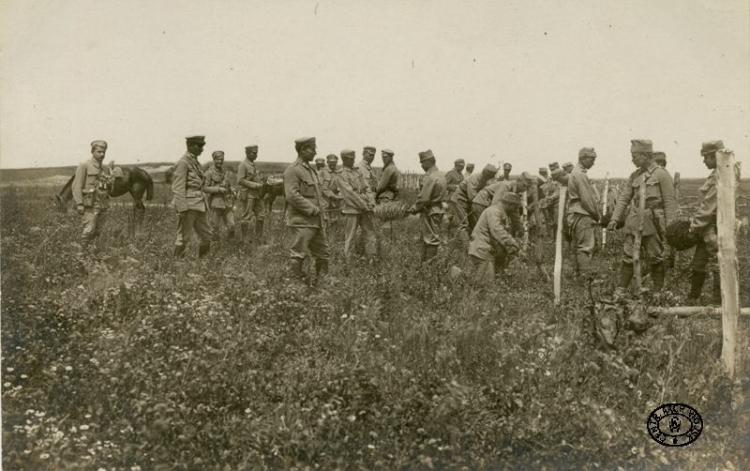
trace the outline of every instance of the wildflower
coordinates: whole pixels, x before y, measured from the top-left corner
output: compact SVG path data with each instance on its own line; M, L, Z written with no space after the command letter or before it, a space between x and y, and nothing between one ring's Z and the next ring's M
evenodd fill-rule
M47 453L43 453L40 455L40 459L44 460L48 459L50 455Z
M71 372L73 368L71 366L67 366L66 365L65 370L69 372L70 370Z
M28 375L24 374L22 374L21 377L23 379L27 379L28 377Z
M84 424L80 426L80 430L83 430L84 431L89 429L89 426Z
M347 419L350 422L354 422L356 420L356 416L352 414L348 416Z
M8 372L13 372L14 370L14 368L12 367L7 367L6 370Z
M4 387L11 387L11 383L10 382L6 382L5 384L4 382Z
M53 372L56 372L57 371L57 367L55 366L53 366L49 369Z

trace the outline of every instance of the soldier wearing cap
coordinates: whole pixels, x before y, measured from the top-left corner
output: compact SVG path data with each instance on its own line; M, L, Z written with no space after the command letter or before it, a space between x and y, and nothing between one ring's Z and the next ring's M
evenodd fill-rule
M651 274L654 290L658 291L663 288L665 272L664 267L664 232L669 223L675 220L677 212L674 188L671 177L665 170L655 164L653 160L653 146L650 140L631 140L631 152L633 164L638 168L630 177L618 199L616 207L607 228L614 231L619 223L625 216L625 211L630 203L631 210L626 219L624 229L627 235L623 250L624 256L621 268L619 285L616 292L616 296L622 296L629 285L634 273L633 260L633 246L635 234L640 230L639 217L639 192L641 186L645 186L646 197L641 249L646 261L651 264Z
M317 172L318 171L322 170L325 166L325 159L321 157L315 159L315 164Z
M262 201L262 190L264 184L256 165L255 162L258 156L258 145L250 145L245 147L246 159L239 163L237 174L237 184L239 188L239 204L240 222L239 220L241 240L244 240L246 234L249 233L249 228L254 214L255 218L255 236L258 241L262 241L265 213Z
M471 212L469 217L470 227L472 231L485 209L491 206L498 205L502 205L502 199L505 193L514 193L519 195L527 190L527 182L521 179L516 180L505 180L493 182L489 182L482 190L480 190L472 201ZM522 224L519 210L506 215L510 218L510 229L513 235L519 234L522 229Z
M488 164L484 168L481 173L469 177L462 181L454 192L450 199L451 205L455 213L455 217L459 226L457 236L464 242L468 241L473 225L474 220L470 221L469 216L472 210L471 206L476 196L494 177L499 170L492 165Z
M334 186L340 193L343 199L342 213L346 219L344 254L347 261L350 260L357 234L357 229L361 227L365 250L365 254L370 257L377 257L377 241L375 233L372 211L376 205L374 195L359 168L354 167L355 151L346 149L341 151L341 156L343 165L341 173L337 177Z
M571 162L565 162L562 167L565 172L569 174L573 171L574 167L574 164Z
M579 150L578 165L569 173L568 182L568 204L566 216L567 222L571 232L572 243L575 248L575 261L578 274L589 279L593 277L591 270L591 258L596 243L595 236L595 228L601 216L596 193L588 177L587 172L594 164L597 156L594 148L586 147Z
M464 179L463 171L465 166L465 162L464 159L458 159L454 161L454 168L447 172L445 175L447 187L446 194L446 199L451 209L448 214L447 220L447 224L449 228L453 227L460 222L456 220L456 213L450 200L457 187Z
M328 223L333 217L333 212L341 198L338 194L334 192L334 185L335 177L340 171L336 169L338 158L335 154L329 154L325 160L328 164L328 167L324 166L317 169L321 187L321 191L323 198L324 222ZM316 162L324 160L320 157Z
M107 210L109 206L109 187L111 183L110 169L102 165L107 149L106 141L96 140L91 143L91 150L92 158L82 163L77 167L72 186L72 195L76 204L77 212L83 216L81 241L83 248L87 247L93 239L99 236L104 225Z
M667 164L666 156L665 152L659 151L654 151L653 156L654 154L654 161L658 166L662 168L666 168Z
M473 172L475 168L475 164L473 163L467 163L466 165L464 178L467 178L472 175Z
M199 257L204 257L209 253L212 234L211 228L208 222L206 197L203 190L205 181L204 174L197 157L202 154L205 144L205 136L192 136L186 138L187 151L177 163L174 172L172 183L172 190L174 198L174 205L178 214L178 221L177 234L174 251L174 256L179 257L183 256L191 232L194 231L198 236L200 241L199 250Z
M701 194L701 201L699 207L690 220L690 232L698 240L691 265L690 291L688 297L691 302L697 302L702 293L704 283L710 270L712 274L713 284L711 303L721 305L721 288L717 257L718 251L717 222L718 188L718 181L716 153L725 147L721 140L703 142L701 152L704 164L711 172L706 180L699 190ZM739 169L735 168L735 177L739 185Z
M288 166L284 173L284 183L285 197L288 208L286 215L286 223L292 243L290 254L290 270L296 277L301 278L303 263L306 256L311 254L316 260L315 265L318 276L324 276L328 271L328 262L330 254L322 208L324 204L318 173L310 165L316 154L316 141L314 137L304 137L295 140L295 148L298 156L295 162Z
M542 183L546 183L549 179L549 175L548 171L546 167L539 167L538 172L540 178Z
M209 221L215 241L219 239L220 224L223 223L227 228L229 239L234 236L235 223L233 210L234 202L234 193L228 178L228 173L224 167L225 152L221 151L216 151L212 153L213 165L205 172L204 177L205 181L204 190L208 198L208 205L210 213Z
M444 212L443 205L445 198L446 186L445 175L436 168L436 160L432 151L428 150L419 153L420 164L425 173L420 182L420 190L417 200L409 210L413 214L420 213L421 261L424 262L434 257L437 253L441 241L438 233Z
M551 174L548 175L545 168L544 176L547 180L542 184L541 189L544 196L540 203L540 207L550 235L553 239L556 237L557 217L557 207L559 200L560 184L551 177ZM549 164L549 171L551 172L559 167L557 161ZM540 172L541 175L541 167Z
M375 147L371 146L365 146L363 149L363 156L357 168L359 168L367 183L371 190L374 191L377 187L378 180L371 165L374 160L376 151Z
M512 222L510 214L518 213L520 206L520 196L516 193L509 191L504 193L499 204L490 206L481 214L471 235L468 252L474 266L474 276L476 284L484 284L493 281L496 273L502 273L512 257L519 253L521 246L512 236Z
M376 202L381 203L395 200L398 195L398 188L399 172L393 161L394 153L391 149L381 149L381 156L383 163L383 169L375 191Z

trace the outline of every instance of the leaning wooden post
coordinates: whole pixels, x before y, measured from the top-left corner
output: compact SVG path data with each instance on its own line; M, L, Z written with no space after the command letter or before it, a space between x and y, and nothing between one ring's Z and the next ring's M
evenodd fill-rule
M643 175L641 184L639 186L639 201L638 216L639 226L634 237L633 252L633 266L635 277L635 284L637 296L641 297L642 286L641 263L640 259L642 242L642 237L645 221L646 186L645 181L645 175Z
M527 198L528 200L528 191L524 191L521 196L522 203L523 225L523 241L524 249L527 249L529 245L529 241L528 206Z
M609 174L608 171L605 175L603 194L601 198L602 204L602 217L606 216L607 212L607 208L609 189ZM606 227L602 229L602 247L606 246L607 231Z
M735 374L737 334L739 307L739 289L737 257L735 239L735 226L736 222L735 205L735 160L733 152L729 150L719 150L716 155L717 167L718 203L717 214L718 254L721 285L722 315L722 323L723 337L721 358L729 378L733 379Z
M557 220L557 227L555 253L554 278L554 287L555 305L559 305L561 301L561 286L562 264L563 259L562 248L563 229L565 214L565 203L567 196L567 186L561 183L560 187Z

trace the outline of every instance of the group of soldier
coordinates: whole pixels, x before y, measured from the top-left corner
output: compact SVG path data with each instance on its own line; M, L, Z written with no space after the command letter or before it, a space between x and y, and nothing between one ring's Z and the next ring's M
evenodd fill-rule
M587 174L597 159L595 148L580 148L577 165L569 161L561 167L554 161L535 176L525 172L511 179L512 166L507 162L500 169L488 163L479 173L473 173L474 166L459 158L448 173L439 172L431 149L418 153L423 174L415 203L406 211L419 215L420 258L423 263L435 257L443 240L443 219L447 209L447 227L466 248L478 280L491 280L507 266L512 257L523 254L521 211L521 195L532 195L530 210L539 209L551 234L556 234L561 184L567 186L564 221L578 275L588 281L597 278L591 264L597 228L604 226L611 231L624 226L625 238L617 294L623 296L634 275L635 235L641 236L640 249L649 268L654 291L664 288L666 247L665 228L678 217L673 179L667 171L665 153L654 152L651 140L637 139L631 141L632 163L637 168L624 185L610 219L603 216L598 195ZM355 166L355 150L341 150L341 168L336 154L314 160L317 150L315 137L295 139L296 160L285 169L283 182L286 205L286 224L290 240L290 271L300 278L305 257L313 256L318 277L327 275L330 252L327 231L329 220L340 212L346 221L344 255L348 261L352 256L358 231L362 234L365 256L375 258L378 250L373 213L376 206L399 199L398 176L393 150L381 149L383 168L378 177L372 169L376 148L365 146L362 161ZM222 223L227 227L230 237L234 234L234 193L228 180L222 150L212 153L213 165L205 173L198 159L206 145L205 136L186 137L186 152L176 164L171 185L178 218L174 257L182 257L192 231L199 237L199 258L207 255ZM705 165L712 171L700 190L703 200L691 219L690 230L698 242L691 266L691 301L700 297L708 272L713 272L713 301L721 302L716 258L718 250L716 223L717 201L716 153L725 147L721 141L703 142L701 153ZM73 197L83 218L82 242L85 246L100 233L108 205L107 189L112 175L102 163L107 149L106 141L91 142L92 159L79 165L73 184ZM257 168L258 145L249 145L237 172L239 231L243 241L255 217L255 239L262 240L264 219L262 196L265 183ZM645 194L645 214L640 217L640 193ZM529 231L543 231L538 219Z

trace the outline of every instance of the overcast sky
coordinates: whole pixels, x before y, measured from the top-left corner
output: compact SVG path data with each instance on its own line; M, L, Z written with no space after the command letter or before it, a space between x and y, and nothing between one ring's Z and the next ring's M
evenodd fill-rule
M73 165L90 157L89 141L105 138L110 144L107 159L122 163L177 160L184 151L184 137L194 133L207 135L206 160L212 150L225 150L228 160L240 160L248 143L259 144L259 160L294 161L293 139L307 135L317 136L319 156L353 147L360 158L363 145L392 148L399 168L418 170L418 152L431 147L444 171L459 157L480 164L502 160L532 171L549 162L575 160L580 146L594 146L600 156L591 174L625 176L633 169L629 156L630 138L651 138L668 156L670 170L697 177L706 175L699 153L702 140L723 139L750 172L750 0L654 0L354 1L42 0L1 0L0 13L2 55L0 91L0 166L4 168Z

